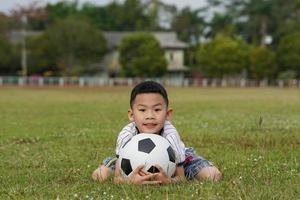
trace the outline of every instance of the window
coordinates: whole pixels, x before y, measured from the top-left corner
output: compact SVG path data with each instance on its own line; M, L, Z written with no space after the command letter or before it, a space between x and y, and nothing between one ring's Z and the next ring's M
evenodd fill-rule
M169 55L170 61L173 61L174 57L173 52L170 52Z

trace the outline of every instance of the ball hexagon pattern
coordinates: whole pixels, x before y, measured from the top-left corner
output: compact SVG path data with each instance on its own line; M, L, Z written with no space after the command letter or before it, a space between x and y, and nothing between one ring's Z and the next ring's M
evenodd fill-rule
M138 151L140 152L149 153L147 154L151 153L151 152L155 147L156 146L153 141L149 138L145 138L147 139L143 139L139 141L138 142Z
M174 174L176 166L175 159L175 153L170 144L166 139L159 135L155 134L141 133L131 138L131 140L124 144L119 153L119 166L121 170L123 176L129 176L135 168L140 165L144 165L145 170L151 173L156 173L160 171L155 167L156 164L162 167L166 173L170 178Z

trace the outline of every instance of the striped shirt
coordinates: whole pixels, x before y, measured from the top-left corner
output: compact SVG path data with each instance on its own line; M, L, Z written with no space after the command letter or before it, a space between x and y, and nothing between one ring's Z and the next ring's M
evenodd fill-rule
M162 131L160 135L169 141L169 142L175 153L176 161L177 164L182 164L185 160L185 146L183 142L182 142L178 133L176 129L171 123L170 121L165 121L165 123ZM121 132L119 133L116 144L116 155L118 156L121 148L128 140L139 133L136 127L134 122L131 122L123 128Z

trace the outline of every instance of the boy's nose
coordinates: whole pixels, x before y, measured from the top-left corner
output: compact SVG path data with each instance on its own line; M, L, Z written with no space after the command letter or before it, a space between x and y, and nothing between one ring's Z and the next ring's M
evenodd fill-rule
M146 119L154 119L154 113L152 111L148 111L150 112L147 112Z

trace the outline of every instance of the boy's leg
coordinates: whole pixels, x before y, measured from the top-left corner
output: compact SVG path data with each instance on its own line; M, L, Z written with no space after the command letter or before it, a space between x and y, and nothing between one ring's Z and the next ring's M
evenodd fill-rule
M200 170L199 171L195 176L194 179L199 180L204 180L219 181L221 179L222 175L220 171L219 171L217 167L213 166L207 166L209 167L205 167Z
M115 169L115 166L117 158L107 157L109 158L107 158L103 160L103 164L98 167L92 174L92 179L96 181L104 181L108 179L113 173Z
M92 174L92 179L95 181L104 181L108 179L112 173L113 172L109 169L111 168L109 168L104 165L100 165Z
M196 155L196 154L192 148L187 148L186 151L186 160L184 163L183 168L184 166L185 175L188 180L205 180L218 181L221 179L222 175L221 173L211 162L204 158L200 156Z

